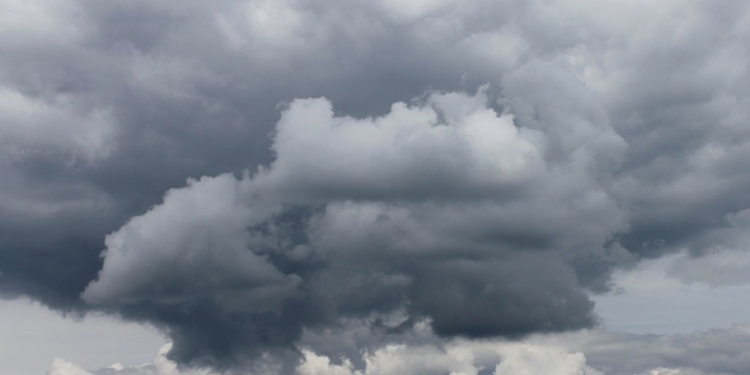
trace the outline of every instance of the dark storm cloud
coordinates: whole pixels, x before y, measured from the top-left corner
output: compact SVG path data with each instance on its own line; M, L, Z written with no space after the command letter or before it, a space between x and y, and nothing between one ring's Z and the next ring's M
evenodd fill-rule
M336 101L338 108L357 115L383 113L396 100L407 100L420 94L427 88L457 87L466 68L451 59L452 50L434 39L428 46L424 37L401 38L411 34L407 20L399 20L398 10L380 6L313 3L306 6L289 2L183 2L176 4L146 2L92 2L62 1L52 4L13 2L4 3L1 75L3 82L3 165L3 216L13 223L3 228L14 235L3 236L1 271L7 274L34 267L35 294L75 303L83 281L70 285L69 279L92 279L101 264L96 254L103 246L102 237L160 200L165 190L183 184L186 178L240 170L271 160L268 134L278 118L277 103L299 97L324 95ZM70 219L83 222L78 229L61 231L60 235L45 235L47 228L65 227ZM62 241L79 243L91 250L57 251ZM443 61L428 65L423 61L439 52ZM43 266L47 257L71 267ZM43 292L48 288L61 288L71 293ZM456 30L450 38L462 38L462 32ZM29 227L15 228L22 222L29 222ZM53 282L35 283L36 277Z
M597 322L584 289L606 290L612 269L686 247L695 255L742 251L750 176L744 162L750 154L748 119L748 11L744 2L622 3L608 7L585 0L560 3L508 1L363 2L337 1L102 2L69 0L53 3L8 1L1 6L0 69L0 285L3 295L28 294L60 309L97 309L159 326L176 341L171 356L183 362L226 367L270 353L291 357L305 331L333 329L346 319L380 321L394 314L402 318L385 326L396 333L427 321L438 335L477 337L575 329ZM685 266L681 276L702 279Z
M335 115L329 102L323 99L295 100L283 113L273 137L275 161L239 179L229 174L192 181L185 188L169 190L162 203L107 236L103 269L81 295L86 302L165 324L176 344L171 354L182 361L220 366L245 355L257 359L256 349L291 348L305 330L333 327L342 319L362 319L404 312L404 327L426 320L439 336L489 337L498 335L519 336L532 332L552 332L594 325L593 308L569 263L584 255L601 253L610 233L624 227L625 217L603 187L591 183L600 175L601 148L561 144L554 165L544 159L549 145L557 142L557 133L515 127L510 114L500 114L490 107L485 88L472 95L464 93L434 93L413 106L398 102L386 116L360 119ZM607 145L607 157L617 158L616 149L624 150L624 143L606 123L595 126L564 111L556 111L560 132L577 131L579 142ZM549 81L550 100L567 101L586 87L565 79ZM518 81L550 71L562 73L540 62L519 71ZM538 98L517 98L528 106L545 105ZM569 223L587 223L585 229ZM432 194L429 186L440 186Z

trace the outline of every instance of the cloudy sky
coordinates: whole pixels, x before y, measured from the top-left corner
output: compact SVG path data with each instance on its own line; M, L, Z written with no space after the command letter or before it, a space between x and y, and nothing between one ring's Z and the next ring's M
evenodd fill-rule
M750 166L750 4L744 1L652 0L214 0L1 0L0 17L0 371L14 374L89 375L261 374L334 375L416 374L491 375L750 375Z

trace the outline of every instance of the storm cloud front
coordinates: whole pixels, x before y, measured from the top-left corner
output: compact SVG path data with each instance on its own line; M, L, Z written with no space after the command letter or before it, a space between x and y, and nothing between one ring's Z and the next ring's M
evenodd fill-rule
M616 374L662 367L711 372L714 366L652 353L641 367L630 367L611 351L593 349L592 342L621 343L624 353L657 342L690 353L689 340L746 340L745 327L663 339L588 331L602 325L591 296L614 289L613 274L661 257L686 254L669 272L685 283L744 285L750 268L750 166L750 9L746 2L660 1L409 1L275 0L168 1L10 0L0 7L0 297L31 298L68 315L102 314L155 327L173 342L157 359L182 366L255 373L375 373L379 362L449 353L485 353L491 340L575 340L564 347L587 351L588 364L576 354L527 350L573 371ZM488 359L495 374L514 374L514 360L498 362L497 358L525 358L525 351L507 343ZM740 375L738 367L717 370Z

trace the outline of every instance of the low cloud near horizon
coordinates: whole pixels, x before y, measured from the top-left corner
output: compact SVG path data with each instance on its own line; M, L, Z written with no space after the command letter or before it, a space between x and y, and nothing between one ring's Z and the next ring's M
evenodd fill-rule
M303 358L294 373L300 375L370 375L447 373L457 375L539 375L724 375L745 374L750 362L750 356L745 349L750 340L750 327L736 325L728 329L715 329L696 333L664 336L660 335L613 333L597 330L585 330L574 333L533 336L523 341L477 341L453 340L441 346L427 345L388 345L363 355L366 365L364 369L357 369L349 362L334 363L329 357L303 349ZM181 369L165 356L172 344L162 347L152 363L127 368L118 363L98 370L87 371L72 363L60 358L54 360L49 375L215 375L210 369ZM273 374L277 370L271 366L256 372L260 374Z
M0 5L0 298L29 298L72 317L102 314L156 328L173 343L157 357L177 367L249 372L370 374L399 371L534 373L549 371L522 365L527 354L562 371L620 374L621 367L599 367L597 348L503 353L510 360L478 365L470 358L487 345L540 337L606 336L604 345L664 346L691 353L653 361L633 371L655 374L740 374L746 352L731 352L726 367L708 365L714 352L723 359L724 340L745 340L745 326L665 338L594 332L605 323L595 308L598 295L619 290L613 276L646 262L670 259L669 273L675 282L720 287L748 285L750 231L750 5L743 1L708 2L671 0L654 2L436 0L432 1L255 0L181 1L9 0ZM75 365L60 359L52 371L80 371Z

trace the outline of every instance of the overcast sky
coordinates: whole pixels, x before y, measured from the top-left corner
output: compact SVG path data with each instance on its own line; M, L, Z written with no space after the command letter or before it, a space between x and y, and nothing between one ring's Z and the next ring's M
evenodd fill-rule
M750 292L750 6L746 1L450 0L251 0L187 1L5 0L0 3L0 360L11 373L64 375L113 374L495 374L684 375L749 374Z

